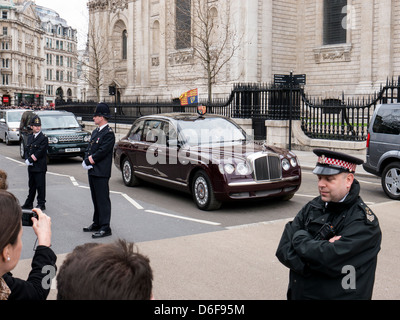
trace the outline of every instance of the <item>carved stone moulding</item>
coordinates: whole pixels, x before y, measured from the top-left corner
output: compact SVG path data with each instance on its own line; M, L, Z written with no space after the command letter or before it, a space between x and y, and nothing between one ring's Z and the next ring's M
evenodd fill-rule
M346 62L351 62L351 54L352 44L340 44L338 45L332 45L319 47L314 49L314 57L317 64L323 63Z

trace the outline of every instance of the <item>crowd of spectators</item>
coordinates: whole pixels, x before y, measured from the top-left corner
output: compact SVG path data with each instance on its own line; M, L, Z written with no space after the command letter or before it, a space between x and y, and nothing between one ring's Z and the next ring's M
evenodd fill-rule
M19 109L38 110L55 110L55 106L53 102L52 104L42 105L34 105L36 104L29 105L11 106L4 106L0 105L0 109L11 109L11 110L15 109Z

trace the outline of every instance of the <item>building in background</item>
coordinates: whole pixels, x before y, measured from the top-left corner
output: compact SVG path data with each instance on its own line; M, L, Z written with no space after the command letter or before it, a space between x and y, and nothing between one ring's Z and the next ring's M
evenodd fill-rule
M77 31L68 25L65 19L62 19L57 12L49 8L35 5L35 9L41 23L41 27L45 33L43 37L44 43L44 51L45 59L44 63L45 75L45 103L54 103L58 101L76 101L78 92L77 70L77 62L78 58L77 47Z
M102 67L101 98L108 98L108 86L116 86L119 99L123 101L134 101L138 98L149 99L156 97L171 99L179 97L181 93L199 87L200 97L204 99L208 89L204 63L196 52L199 45L199 17L194 8L199 2L208 4L210 21L220 26L210 33L210 38L220 39L225 30L225 25L220 21L229 21L228 26L232 36L223 54L227 57L232 53L231 49L237 47L229 61L223 65L213 83L213 97L226 97L235 82L273 82L274 74L307 74L306 92L327 99L337 99L339 96L372 93L389 77L400 75L400 34L396 31L400 22L400 0L248 0L244 1L224 0L205 1L201 0L120 0L116 1L90 0L88 4L89 12L89 31L91 26L95 32L93 39L107 39L101 44L102 52L106 52L108 58ZM216 59L223 42L219 41L211 48L212 59ZM95 100L96 92L92 87L89 94ZM184 14L182 8L190 9L191 15ZM91 52L90 63L94 65L95 59Z
M2 105L33 105L40 106L55 103L57 99L67 101L76 100L77 94L77 31L68 26L67 22L58 15L54 10L39 6L32 1L16 0L0 0L0 96Z
M34 9L31 4L23 1L0 0L0 94L2 105L14 105L31 104L41 105L44 101L44 74L43 69L44 57L43 36L44 32L41 28L40 21Z

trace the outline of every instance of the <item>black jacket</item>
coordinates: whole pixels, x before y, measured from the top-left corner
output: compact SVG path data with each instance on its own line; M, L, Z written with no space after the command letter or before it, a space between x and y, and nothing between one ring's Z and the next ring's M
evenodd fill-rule
M33 133L28 136L27 144L25 150L25 159L28 159L29 162L33 163L33 166L29 166L28 169L31 172L47 172L47 158L46 160L48 145L48 138L41 131L35 139ZM32 155L36 155L37 161L32 160Z
M89 170L88 174L93 176L111 178L112 161L113 157L113 150L115 143L115 135L111 127L107 125L100 132L97 128L93 131L85 156L85 161L86 165L90 165L89 156L93 156L92 157L95 163L92 169Z
M355 180L345 201L341 203L330 203L326 206L320 197L309 202L298 214L293 221L288 223L285 227L276 255L281 262L290 269L290 275L287 299L371 299L372 297L378 253L380 249L382 235L377 217L365 204L359 196L360 188L359 183ZM329 220L334 225L336 236L343 236L340 240L330 244L328 240L317 240L316 237L321 228ZM356 271L354 281L349 280L351 275L349 267ZM348 281L353 282L354 288L348 286Z
M57 258L52 249L44 246L37 246L31 265L32 269L27 280L26 281L13 277L11 273L6 273L3 278L12 292L7 300L46 300L50 290L50 276L55 276L56 270L56 262Z

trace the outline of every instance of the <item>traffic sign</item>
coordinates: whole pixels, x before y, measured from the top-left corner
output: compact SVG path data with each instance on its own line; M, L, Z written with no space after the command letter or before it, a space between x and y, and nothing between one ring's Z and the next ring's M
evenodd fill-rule
M291 84L295 86L306 85L306 74L294 75L289 75L275 74L274 77L274 84L276 85L287 86L291 85Z

